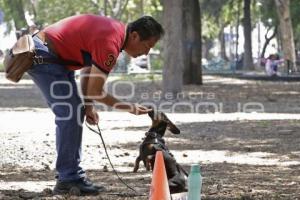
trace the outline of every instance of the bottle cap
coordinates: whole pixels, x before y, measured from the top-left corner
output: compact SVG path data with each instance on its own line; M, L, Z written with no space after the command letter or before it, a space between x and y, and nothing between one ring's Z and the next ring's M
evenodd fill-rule
M200 173L200 166L197 164L193 164L191 167L191 173Z

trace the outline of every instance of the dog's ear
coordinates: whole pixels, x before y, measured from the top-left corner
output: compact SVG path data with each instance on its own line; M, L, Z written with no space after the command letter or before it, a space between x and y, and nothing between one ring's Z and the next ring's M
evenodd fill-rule
M149 113L148 111L148 116L153 120L154 119L154 115L155 115L153 108Z
M167 126L170 131L174 134L180 134L180 131L174 123L170 120L169 119L166 115L165 113L161 112L160 111L161 118L165 121L167 122Z
M178 129L176 125L175 125L170 121L172 123L168 123L168 127L170 131L174 134L180 134L180 130Z
M158 111L154 111L154 109L153 109L149 112L148 113L149 117L153 120L152 121L158 122L163 121L167 123L167 126L170 131L174 134L180 134L180 131L174 123L169 120L169 119L166 115L165 113Z

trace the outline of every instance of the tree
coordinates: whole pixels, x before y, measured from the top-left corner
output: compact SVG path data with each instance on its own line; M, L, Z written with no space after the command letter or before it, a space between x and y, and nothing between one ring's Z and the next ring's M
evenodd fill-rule
M290 4L290 0L275 0L279 21L280 34L282 42L282 46L284 57L284 59L288 60L292 65L295 71L297 71L296 63L295 48L294 42L293 31L290 14L290 7L289 9Z
M183 84L202 84L201 56L201 28L200 13L200 9L198 0L183 1L183 23L182 30L186 30L183 32L184 52L185 52L184 57L184 63Z
M242 1L244 0L230 0L226 1L221 1L225 4L222 5L221 12L221 17L223 22L221 27L223 27L222 30L225 26L230 25L232 35L233 33L233 29L235 29L235 40L232 40L230 48L230 59L234 59L235 56L236 62L239 58L238 52L239 40L239 29L241 18L241 9ZM226 60L227 56L226 55L225 48L224 31L223 29L222 31L223 38L223 42L221 42L221 54L222 58ZM233 49L235 49L235 51L233 54Z
M292 23L293 31L295 42L295 47L298 51L300 48L300 28L299 15L300 5L300 1L296 0L292 0L290 3L290 12Z
M167 1L162 1L163 5L163 22L166 33L164 39L164 57L163 80L163 90L165 94L170 93L174 96L181 92L183 83L188 84L202 84L201 61L201 36L200 9L198 0L192 0L188 1L182 0Z
M244 45L244 54L243 65L246 69L253 70L254 70L254 67L252 55L252 40L251 36L252 31L251 20L251 0L244 0L244 16L243 20L244 36L245 40Z
M231 20L230 12L232 9L232 4L227 10L226 6L228 5L229 1L230 0L201 0L201 6L203 22L203 33L205 46L205 50L207 50L208 45L210 45L213 40L213 39L218 38L220 45L220 55L222 59L226 60L228 59L226 53L225 48L225 43L224 30L225 26L229 24Z
M276 4L275 6L273 0L261 0L260 3L259 10L260 20L264 25L267 29L267 30L264 36L265 40L260 56L262 59L263 57L264 59L266 50L271 40L277 36L278 28L277 28L279 23L276 11Z
M272 39L276 36L277 32L277 27L274 28L273 33L269 36L268 36L270 31L273 29L269 27L267 30L266 34L265 35L265 42L263 46L262 51L260 55L261 58L264 58L265 56L265 52L267 47Z
M59 0L41 0L37 1L37 6L36 13L37 11L36 21L37 21L42 25L48 25L58 21L63 18L82 13L86 13L99 14L99 9L92 0L88 1L74 0L70 1L66 1L62 4L63 3Z
M182 91L183 78L184 60L184 49L182 40L183 36L182 23L183 25L183 11L182 6L184 0L174 0L170 1L166 0L163 3L163 22L165 30L164 43L164 56L163 79L163 90L164 94L169 93L176 95Z
M4 14L5 21L8 22L8 31L10 31L14 29L16 30L20 30L22 28L27 27L27 24L25 16L24 3L22 0L0 0L0 5L3 10ZM10 22L14 21L13 22L13 23Z
M117 19L121 19L123 14L124 13L127 6L129 0L114 0L110 1L106 1L106 5L108 6L110 13L107 14L113 18Z

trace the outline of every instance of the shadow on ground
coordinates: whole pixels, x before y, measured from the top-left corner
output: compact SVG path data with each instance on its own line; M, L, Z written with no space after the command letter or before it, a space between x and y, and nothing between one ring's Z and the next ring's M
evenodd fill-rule
M299 170L300 165L289 167L265 166L237 165L226 163L221 163L219 164L203 164L201 169L203 178L202 199L206 200L219 199L250 200L259 199L263 200L268 199L296 199L300 197L299 180L300 171ZM14 190L6 190L0 189L0 195L1 199L90 199L101 199L105 200L122 199L138 199L143 200L148 198L151 179L150 178L150 173L143 171L137 173L127 172L120 173L120 175L126 183L145 196L139 196L125 187L110 170L108 173L101 170L89 170L87 172L90 178L99 184L103 184L108 190L97 196L88 196L76 197L68 195L62 196L57 195L53 196L51 191L52 187L47 187L39 192L34 192L22 189ZM33 171L25 174L15 171L11 174L2 174L0 178L9 184L13 181L14 182L32 181L41 182L49 180L49 177L54 177L54 171ZM183 166L187 169L189 166ZM33 179L32 174L35 174Z

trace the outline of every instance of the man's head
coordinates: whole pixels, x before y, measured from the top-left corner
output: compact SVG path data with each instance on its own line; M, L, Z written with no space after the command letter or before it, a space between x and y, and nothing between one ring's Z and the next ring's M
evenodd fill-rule
M148 54L150 50L163 35L164 31L162 27L156 20L149 16L143 16L135 21L128 24L126 34L127 34L127 38L125 44L124 49L130 56L135 57L142 55L146 55Z

